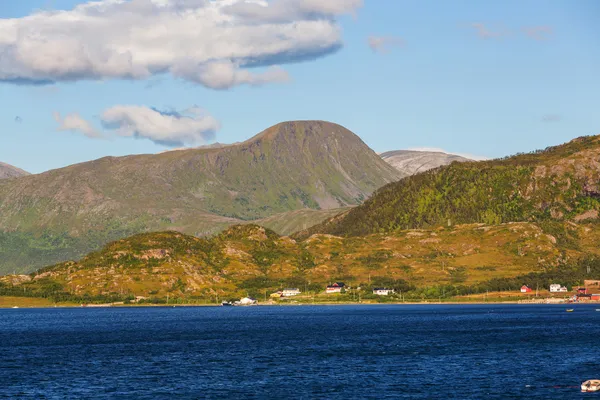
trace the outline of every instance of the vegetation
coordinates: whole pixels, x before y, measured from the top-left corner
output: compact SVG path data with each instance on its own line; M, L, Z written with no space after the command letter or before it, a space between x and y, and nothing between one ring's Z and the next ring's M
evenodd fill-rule
M545 150L492 161L456 163L420 174L408 177L383 187L361 206L301 233L297 237L302 238L314 233L327 233L346 236L356 236L418 228L444 227L467 223L482 223L490 225L518 221L533 221L541 223L548 228L554 228L552 221L561 221L576 218L586 212L600 210L600 190L597 185L600 180L600 169L596 161L600 153L600 144L598 136L580 138L561 146L552 147ZM567 239L561 234L558 238Z
M558 240L536 224L524 222L494 225L472 224L440 229L398 231L394 233L345 238L328 235L315 235L303 241L296 241L256 225L241 225L232 227L210 239L203 239L175 232L147 233L116 241L76 262L67 262L44 268L32 274L0 277L0 296L42 298L54 302L85 303L132 302L158 304L168 301L172 303L206 302L250 296L263 299L278 290L288 287L298 287L307 297L298 297L292 301L312 301L314 295L320 301L355 301L359 298L370 301L385 301L442 299L488 292L515 290L524 284L546 288L550 282L569 286L577 284L583 280L600 277L600 250L596 247L600 236L600 226L591 222L576 224L567 222L552 229L564 233L569 240ZM329 296L323 294L326 284L342 280L350 288L345 294ZM395 288L396 294L386 298L374 297L371 292L376 287Z
M400 177L398 172L379 157L353 133L338 125L317 121L280 123L243 143L217 148L203 148L115 158L109 157L35 175L0 181L0 273L30 272L49 263L75 259L100 248L108 242L142 232L174 230L197 236L211 236L232 225L265 219L262 224L272 227L282 234L305 228L337 213L329 210L358 204L379 187Z

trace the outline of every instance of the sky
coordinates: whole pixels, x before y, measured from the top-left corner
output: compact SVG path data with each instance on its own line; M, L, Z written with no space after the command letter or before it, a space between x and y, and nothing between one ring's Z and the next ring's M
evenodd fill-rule
M107 156L162 152L174 148L242 141L281 121L316 119L339 123L356 133L376 152L403 149L434 149L481 158L495 158L563 143L579 136L600 134L600 4L595 0L506 0L502 1L370 0L107 0L94 1L56 0L0 1L0 160L35 173Z

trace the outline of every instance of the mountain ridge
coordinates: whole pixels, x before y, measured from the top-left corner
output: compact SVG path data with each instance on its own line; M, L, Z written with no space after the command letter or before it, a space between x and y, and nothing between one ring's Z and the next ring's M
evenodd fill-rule
M0 181L0 255L7 260L4 270L21 269L15 263L19 253L37 252L56 247L55 257L45 252L44 259L58 261L82 255L112 240L142 232L172 229L195 235L210 235L241 220L250 221L304 208L325 210L357 205L383 184L397 179L402 176L378 156L356 135L340 125L321 121L291 121L278 124L263 131L240 144L217 148L193 149L155 154L107 157L13 180ZM25 271L40 265L39 255L36 262L26 264ZM27 261L28 257L23 255L18 262Z
M0 162L0 179L6 179L25 176L30 175L30 173L24 170L11 165L6 163Z
M383 159L402 173L407 176L413 175L455 162L467 162L473 160L457 155L443 152L431 151L409 150L394 150L378 154Z
M409 229L467 223L493 223L523 221L562 221L589 215L594 218L600 208L600 164L597 160L600 155L600 136L588 136L574 139L564 144L529 153L493 160L462 163L455 163L402 179L378 189L364 204L298 234L299 238L315 233L324 233L351 236L358 236L372 233L391 232L398 229Z

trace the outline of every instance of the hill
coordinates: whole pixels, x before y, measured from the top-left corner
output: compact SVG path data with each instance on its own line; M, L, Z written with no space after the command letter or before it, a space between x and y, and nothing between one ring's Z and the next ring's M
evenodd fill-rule
M345 238L329 235L315 235L303 241L296 241L255 225L235 226L208 240L174 232L147 233L110 243L100 251L92 253L77 262L67 262L45 268L31 274L0 277L0 295L52 298L56 301L97 302L124 300L139 296L151 298L153 302L164 302L168 295L172 302L206 301L250 295L263 299L266 294L284 287L297 287L317 295L332 281L342 281L352 287L360 286L365 297L373 286L392 287L402 291L407 298L422 299L498 290L518 289L522 284L545 286L556 279L567 286L584 279L600 276L599 250L596 244L600 236L600 228L595 224L566 224L565 229L577 240L578 250L570 249L535 224L525 222L494 225L472 224L443 229L406 230L357 238Z
M297 237L305 237L314 233L325 233L337 235L356 236L408 229L434 227L468 223L482 223L491 224L520 221L538 221L549 229L558 221L597 219L600 208L600 162L600 138L596 136L577 138L563 145L548 148L544 150L491 161L455 163L406 178L382 187L364 204L301 233Z
M166 152L160 154L105 158L14 180L0 180L0 272L29 271L47 264L80 257L112 240L142 232L170 229L198 236L213 234L228 226L300 209L327 210L359 204L377 188L400 177L399 173L381 159L353 133L338 125L321 121L297 121L278 124L239 144Z
M24 176L29 175L29 173L23 170L8 164L0 162L0 179L4 179Z
M413 175L455 162L460 162L471 161L468 159L457 155L440 152L428 151L397 150L385 152L380 154L381 158L395 168L405 176Z

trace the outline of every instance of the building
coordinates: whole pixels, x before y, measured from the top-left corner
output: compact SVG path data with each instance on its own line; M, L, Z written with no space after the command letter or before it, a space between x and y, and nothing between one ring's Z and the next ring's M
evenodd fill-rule
M553 293L563 292L567 292L567 288L564 286L559 285L561 284L551 284L549 288L550 292Z
M345 284L342 282L336 282L332 284L327 286L326 289L326 293L330 294L333 293L341 293L342 289L345 288Z
M525 285L523 285L520 290L522 294L523 293L528 293L532 291L532 289Z
M395 291L394 289L380 288L374 288L373 290L373 294L383 296L387 296L396 292Z
M297 288L285 288L282 292L282 296L285 297L295 296L300 294L302 292Z
M590 294L580 293L576 295L576 297L578 302L583 302L592 300L592 295Z
M591 296L591 300L594 301L600 301L600 294L592 294Z
M278 292L271 293L270 296L272 298L279 298L283 296L283 292L281 291L276 291Z
M240 305L253 305L257 303L258 302L254 299L249 297L245 297L241 299L240 298L239 302L235 302L238 303Z
M580 287L577 289L577 293L580 294L587 294L587 288L583 287Z

